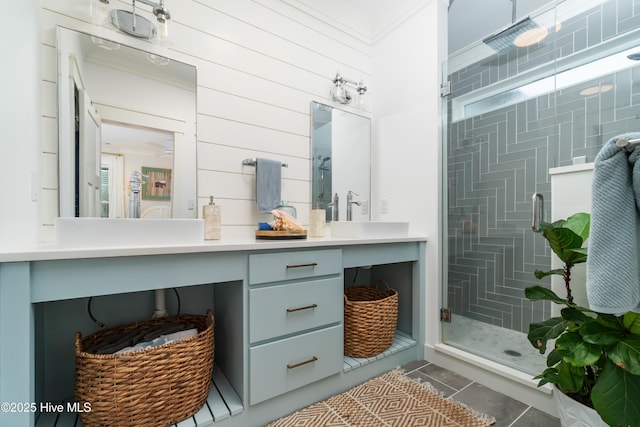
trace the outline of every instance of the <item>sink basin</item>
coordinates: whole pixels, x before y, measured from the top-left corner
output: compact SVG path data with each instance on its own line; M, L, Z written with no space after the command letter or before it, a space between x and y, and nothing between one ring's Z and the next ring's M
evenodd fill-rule
M164 219L102 218L56 218L56 231L57 245L62 248L129 246L170 245L199 244L203 242L204 234L204 221L200 219L188 219L178 218Z
M405 222L368 221L334 221L330 223L331 231L331 236L338 237L400 237L407 236L409 223Z

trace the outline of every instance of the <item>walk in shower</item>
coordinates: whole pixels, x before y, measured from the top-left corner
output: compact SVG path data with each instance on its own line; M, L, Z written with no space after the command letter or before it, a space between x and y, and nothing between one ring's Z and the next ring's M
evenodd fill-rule
M551 253L542 237L531 231L532 195L540 192L544 198L545 219L552 222L552 202L550 169L594 160L602 145L615 135L640 128L640 0L568 0L551 4L548 8L518 22L511 28L451 56L443 68L444 143L444 216L446 223L443 246L445 250L443 305L452 322L443 322L443 341L447 344L528 373L539 373L545 365L545 358L538 354L525 338L529 323L550 318L551 308L549 303L532 303L524 298L524 288L534 285L550 286L550 280L536 280L534 270L551 270ZM544 37L532 44L514 43L517 37L534 28ZM591 192L590 187L586 185L575 192Z

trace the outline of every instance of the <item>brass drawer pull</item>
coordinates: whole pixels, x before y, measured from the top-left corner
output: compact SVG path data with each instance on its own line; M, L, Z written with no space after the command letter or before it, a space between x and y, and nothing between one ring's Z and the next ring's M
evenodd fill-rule
M287 265L286 268L288 269L301 268L310 267L314 267L318 265L318 263L314 263L301 264L295 265Z
M316 304L312 304L312 305L296 308L288 308L286 311L289 313L305 310L309 309L313 309L319 306Z
M319 359L315 356L314 355L311 359L295 364L287 364L287 368L289 369L293 369L307 364L312 363L318 360Z

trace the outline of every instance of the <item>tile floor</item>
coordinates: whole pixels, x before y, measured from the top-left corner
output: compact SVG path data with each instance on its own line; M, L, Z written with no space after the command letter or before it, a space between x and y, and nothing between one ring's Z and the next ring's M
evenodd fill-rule
M405 371L406 375L412 378L420 378L423 382L428 382L443 393L445 397L450 397L474 409L494 417L496 421L493 427L560 427L560 420L507 396L497 392L448 370L427 361L423 360L410 363L402 367Z

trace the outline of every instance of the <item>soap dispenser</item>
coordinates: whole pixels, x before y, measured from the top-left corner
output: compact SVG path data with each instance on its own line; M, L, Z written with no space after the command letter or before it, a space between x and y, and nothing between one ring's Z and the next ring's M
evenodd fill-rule
M221 206L217 205L213 202L213 196L210 196L210 203L203 206L204 232L205 236L204 237L205 240L217 240L221 239Z

